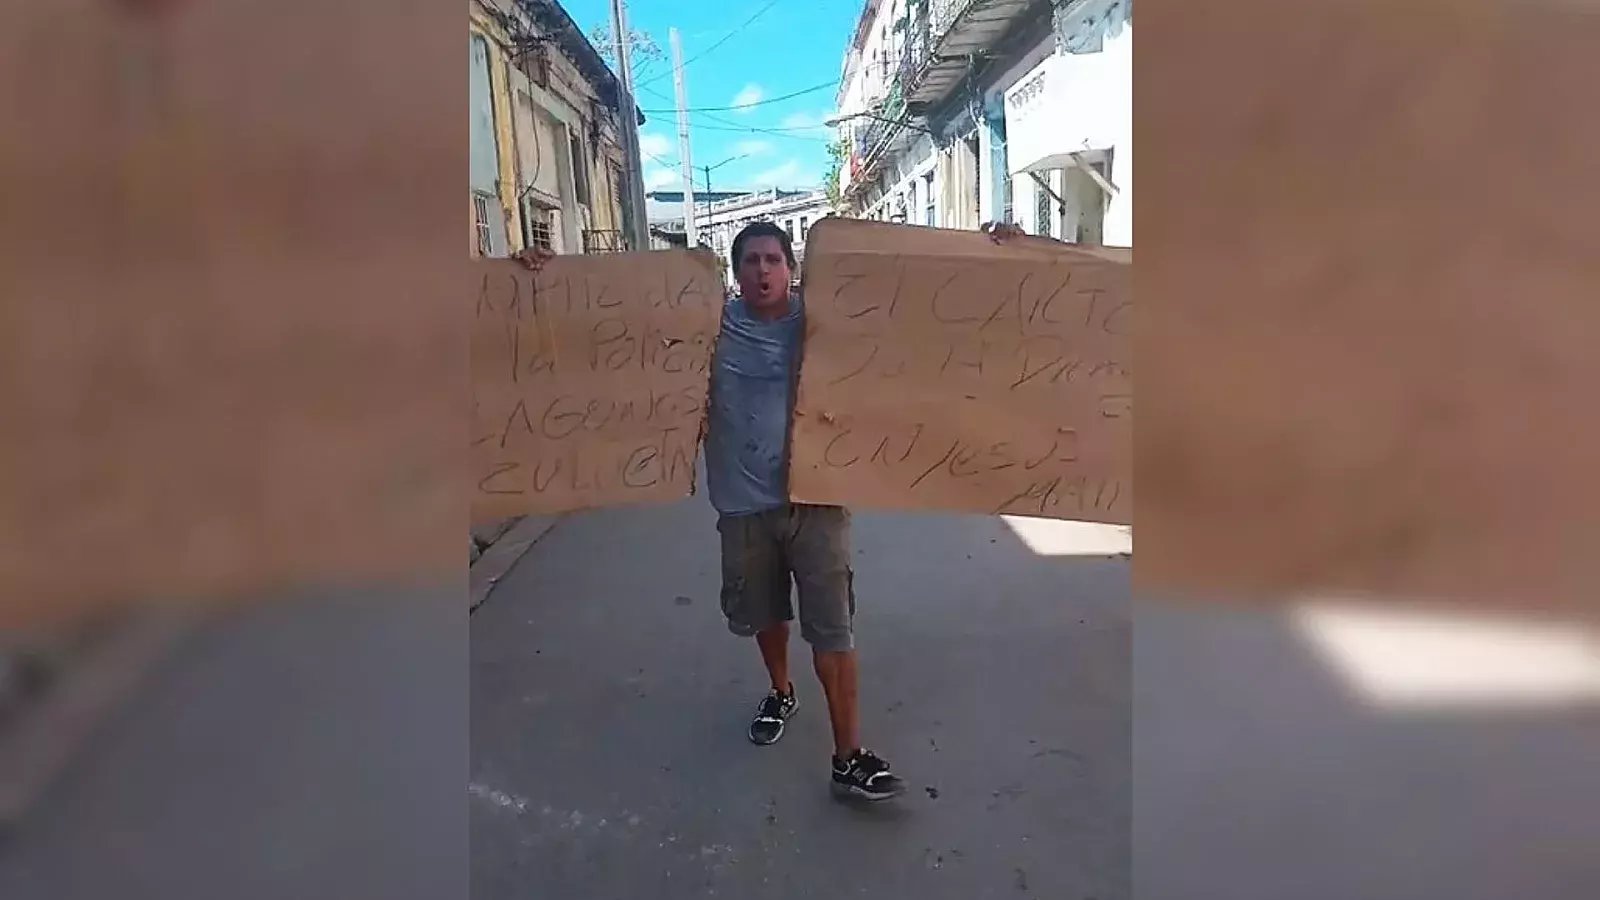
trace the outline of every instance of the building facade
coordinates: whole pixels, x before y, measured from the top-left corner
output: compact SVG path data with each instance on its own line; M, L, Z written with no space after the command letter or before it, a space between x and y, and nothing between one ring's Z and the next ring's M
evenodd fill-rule
M683 213L684 191L677 189L647 191L646 198L646 211L652 239L652 249L681 249L688 246ZM744 196L751 192L742 190L722 190L711 192L700 190L694 193L697 209L704 210L706 204ZM703 211L696 216L704 216Z
M1076 0L1057 5L1051 34L990 86L985 96L985 109L1002 111L999 124L990 130L1000 149L993 157L1004 165L995 176L1011 180L1009 219L1031 232L1081 244L1132 247L1132 0Z
M471 248L474 255L504 256L532 245L563 253L619 251L627 249L627 178L640 176L628 164L624 147L620 84L578 26L555 0L470 0L470 61Z
M923 109L913 109L907 98L915 67L928 53L933 20L952 0L867 0L846 54L838 97L840 138L846 144L845 165L841 167L839 192L841 211L851 216L952 228L977 227L977 210L960 202L956 167L965 162L969 170L976 165L975 150L962 157L963 147L942 142L927 126Z
M803 263L806 239L811 225L831 212L830 202L825 192L812 190L786 190L775 188L710 203L696 218L701 242L725 258L731 252L733 239L746 225L760 221L773 222L786 231L792 243L797 262Z
M759 221L770 221L782 227L790 237L798 263L803 265L806 238L812 224L833 212L831 203L825 191L772 189L752 192L720 192L709 199L698 193L696 198L707 202L697 205L696 224L700 244L713 250L722 259L727 260L735 236L748 224ZM657 191L646 196L649 204L660 211L661 218L652 220L653 231L659 231L661 246L683 246L682 191ZM670 238L673 233L680 237L675 243Z
M837 121L847 152L838 187L843 211L854 216L947 228L974 228L986 221L1009 221L1035 233L1080 243L1131 246L1132 101L1131 96L1131 0L867 0L844 62Z

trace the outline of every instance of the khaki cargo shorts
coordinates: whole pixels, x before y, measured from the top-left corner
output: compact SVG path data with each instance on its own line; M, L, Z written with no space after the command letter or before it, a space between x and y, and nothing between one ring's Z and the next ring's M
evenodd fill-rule
M818 651L831 652L853 650L853 620L855 609L849 533L850 513L843 507L793 504L760 513L720 517L717 527L721 538L722 575L721 608L734 635L750 636L796 617L791 600L791 581L798 591L801 636Z

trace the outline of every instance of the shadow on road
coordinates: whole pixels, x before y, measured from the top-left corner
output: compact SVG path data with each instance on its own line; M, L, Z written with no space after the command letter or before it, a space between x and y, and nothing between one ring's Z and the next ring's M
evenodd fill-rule
M1571 900L1600 896L1600 869L1592 851L1600 825L1600 781L1592 773L1600 755L1599 668L1581 669L1584 646L1591 666L1600 668L1600 656L1578 630L1460 624L1454 620L1316 606L1285 614L1200 612L1140 603L1136 613L1134 851L1139 896L1201 900L1346 900L1352 898L1487 900L1519 896Z

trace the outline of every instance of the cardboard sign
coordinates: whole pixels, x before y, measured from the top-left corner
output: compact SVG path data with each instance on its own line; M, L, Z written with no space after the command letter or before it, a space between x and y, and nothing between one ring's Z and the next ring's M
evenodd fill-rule
M1021 238L998 245L982 234L828 218L810 231L804 284L808 330L791 445L790 493L797 502L1034 516L1128 524L1132 509L1131 252L1087 251L1049 240Z
M537 276L515 260L485 260L476 264L472 291L473 477L472 512L474 523L516 515L676 500L693 493L696 455L703 425L710 363L724 299L713 261L704 256L673 251L556 257Z

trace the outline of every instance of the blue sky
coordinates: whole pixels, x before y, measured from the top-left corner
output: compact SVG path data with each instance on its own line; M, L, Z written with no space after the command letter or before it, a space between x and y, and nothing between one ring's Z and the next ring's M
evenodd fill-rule
M663 52L661 60L634 60L639 103L648 121L641 129L647 189L677 189L681 184L669 28L677 27L682 44L690 109L732 107L690 113L691 160L696 167L695 187L704 189L707 165L712 165L711 188L819 187L828 164L826 146L832 131L819 123L834 111L837 83L788 99L772 100L838 80L845 48L863 4L861 0L633 0L627 5L631 30L649 35ZM610 23L610 0L562 0L571 17L587 32Z

